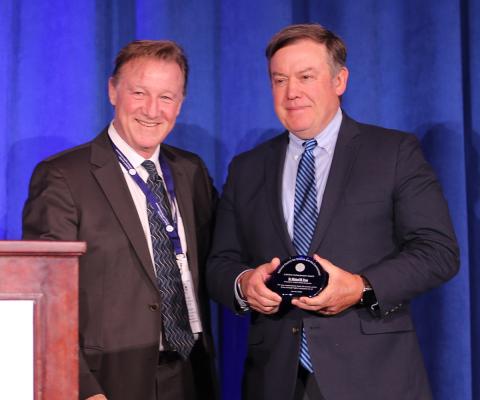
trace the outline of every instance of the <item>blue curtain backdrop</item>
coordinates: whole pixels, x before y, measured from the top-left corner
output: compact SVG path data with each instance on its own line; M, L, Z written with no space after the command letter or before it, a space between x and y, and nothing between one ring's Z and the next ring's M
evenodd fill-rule
M362 121L413 132L421 139L424 150L439 176L449 203L461 249L461 272L448 284L423 296L415 304L416 323L436 399L480 399L480 209L480 0L345 0L341 1L273 0L202 0L104 0L67 1L63 0L0 0L0 239L19 239L21 234L21 211L26 197L28 181L34 165L48 155L89 140L108 123L112 115L106 89L114 55L125 43L138 38L168 38L176 40L184 46L191 62L191 77L188 95L176 128L167 141L198 153L205 159L218 188L222 187L228 163L234 155L276 134L281 128L273 113L264 53L265 44L275 32L290 23L319 22L340 34L347 43L350 80L343 107L353 117ZM219 308L216 323L224 400L238 400L248 321Z

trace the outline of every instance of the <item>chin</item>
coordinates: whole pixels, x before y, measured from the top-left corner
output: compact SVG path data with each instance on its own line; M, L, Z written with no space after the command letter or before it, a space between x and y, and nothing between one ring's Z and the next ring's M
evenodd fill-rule
M291 119L287 121L289 123L286 125L297 131L305 130L310 128L312 125L312 121L307 121L303 119L298 118L296 119Z
M289 125L287 129L291 132L293 132L297 134L297 136L302 136L306 134L306 133L309 129L309 127L304 125Z

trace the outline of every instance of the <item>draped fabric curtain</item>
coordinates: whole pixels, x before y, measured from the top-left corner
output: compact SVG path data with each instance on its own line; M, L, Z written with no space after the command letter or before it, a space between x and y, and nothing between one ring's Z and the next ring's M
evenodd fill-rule
M116 52L130 40L170 38L181 43L190 58L191 74L187 97L176 127L167 142L201 154L207 164L217 187L221 191L228 164L233 156L280 132L281 128L273 113L264 50L271 35L290 23L319 22L338 33L347 42L350 79L342 106L350 116L361 121L413 132L420 138L425 153L438 175L448 201L461 249L461 271L451 282L418 298L414 306L416 325L436 399L480 399L480 146L480 0L340 0L245 0L240 2L232 0L139 0L71 1L1 0L0 7L0 239L19 239L21 234L21 212L27 193L28 180L35 164L47 156L91 139L111 120L112 110L107 97L107 82ZM213 304L219 367L222 378L224 399L238 400L249 317L239 317Z

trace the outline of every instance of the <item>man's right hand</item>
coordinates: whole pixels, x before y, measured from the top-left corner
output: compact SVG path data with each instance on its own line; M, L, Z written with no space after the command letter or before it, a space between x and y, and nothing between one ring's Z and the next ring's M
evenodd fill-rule
M107 400L107 398L102 394L98 394L87 398L86 400Z
M245 272L239 279L241 290L250 308L264 314L273 314L278 311L282 298L276 293L267 288L265 284L271 274L280 264L279 258L273 258L271 262L260 265L256 269Z

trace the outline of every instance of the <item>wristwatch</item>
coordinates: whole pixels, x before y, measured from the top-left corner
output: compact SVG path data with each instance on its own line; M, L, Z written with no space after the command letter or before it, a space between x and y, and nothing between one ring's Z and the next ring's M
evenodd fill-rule
M358 304L363 307L368 308L369 311L376 316L378 315L380 308L376 296L372 287L369 281L363 276L361 277L363 281L364 285L362 296Z

